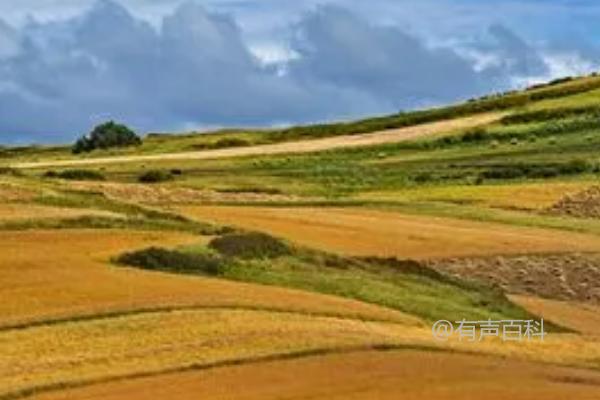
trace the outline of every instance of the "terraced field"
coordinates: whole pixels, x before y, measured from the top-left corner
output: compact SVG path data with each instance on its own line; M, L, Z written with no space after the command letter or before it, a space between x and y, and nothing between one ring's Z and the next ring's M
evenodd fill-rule
M222 207L190 206L178 208L183 214L203 220L235 225L248 229L261 230L293 240L304 245L354 255L376 255L380 256L419 259L443 258L476 255L515 254L552 252L593 251L600 249L600 236L571 233L561 231L514 227L501 224L476 222L437 217L423 217L390 212L348 208Z
M519 400L541 399L556 400L571 398L586 400L595 400L600 386L600 376L597 372L548 366L494 358L442 352L402 351L398 352L364 352L281 361L275 361L195 372L189 372L101 385L61 393L38 396L40 400L92 399L115 400L147 400L159 398L169 398L175 400L189 400L199 398L257 400L279 398L281 393L286 393L285 399L298 399L316 398L341 400L352 399L370 399L393 400L397 399L418 400L426 398L445 400L469 399L475 392L487 400L500 400L508 398Z
M0 232L0 263L2 270L0 277L0 325L9 326L53 319L69 319L81 316L115 313L125 313L137 310L186 307L238 307L289 310L309 313L353 316L361 318L408 321L413 319L395 311L329 296L321 296L297 291L244 284L206 278L194 278L119 268L107 264L109 259L123 251L154 245L170 246L198 243L198 237L186 234L130 232L125 231L61 230L48 231Z
M592 77L435 110L403 114L352 123L256 132L225 132L209 136L149 137L141 147L96 152L86 157L69 155L67 147L4 149L0 176L0 400L59 399L392 399L597 399L600 388L599 258L600 222L597 218L600 138L594 104L600 79ZM435 340L430 327L437 319L493 319L546 319L547 335L544 341L503 342L492 338L479 342ZM249 140L247 147L217 148L217 138ZM161 182L140 179L151 171Z

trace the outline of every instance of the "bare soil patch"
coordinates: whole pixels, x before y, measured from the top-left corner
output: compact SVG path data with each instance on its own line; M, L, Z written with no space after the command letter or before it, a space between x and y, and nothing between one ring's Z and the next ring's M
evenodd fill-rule
M549 208L548 212L554 214L565 215L583 218L595 218L600 219L600 186L592 186L592 187L574 194L568 195Z
M467 279L473 279L500 286L509 293L527 295L533 295L551 299L585 302L600 304L600 254L551 254L461 258L431 261L427 264L436 269Z

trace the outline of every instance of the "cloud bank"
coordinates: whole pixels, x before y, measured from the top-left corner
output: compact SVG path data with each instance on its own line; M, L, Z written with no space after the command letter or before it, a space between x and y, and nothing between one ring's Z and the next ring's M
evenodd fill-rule
M158 27L138 18L117 3L101 0L85 11L67 19L41 22L31 19L17 29L0 20L0 138L3 142L66 141L88 130L94 124L107 119L123 121L142 131L178 130L212 126L271 125L351 118L459 100L486 92L510 87L515 77L546 76L552 71L545 57L500 24L490 28L487 39L473 44L470 52L461 52L448 47L433 47L401 26L377 25L338 6L319 6L307 11L286 29L286 53L294 56L270 62L258 58L245 39L239 24L231 15L210 12L195 2L184 3L163 18ZM493 61L477 66L475 58L484 56Z

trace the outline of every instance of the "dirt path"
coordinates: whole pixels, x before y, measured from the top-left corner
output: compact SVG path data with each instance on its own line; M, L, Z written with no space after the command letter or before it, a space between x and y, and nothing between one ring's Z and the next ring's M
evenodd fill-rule
M410 127L359 135L349 135L327 138L248 147L165 154L130 156L124 156L101 158L18 163L10 166L14 168L32 168L61 167L108 164L130 162L166 160L198 160L211 159L258 155L268 155L292 153L308 153L332 149L365 146L399 142L476 126L493 122L501 118L503 114L494 113L431 123Z
M385 256L418 259L444 258L479 255L512 254L578 251L597 251L600 247L600 237L590 235L544 229L515 227L496 223L477 222L448 218L405 215L400 213L353 208L290 208L191 206L178 208L185 215L203 220L263 231L292 240L300 244L324 250L354 255Z
M411 351L381 353L369 352L254 364L196 372L183 373L101 385L35 397L40 400L63 400L70 399L93 400L139 400L162 399L184 400L201 399L223 400L227 399L254 400L289 399L367 400L426 399L446 400L469 399L498 400L502 399L523 400L535 399L556 400L569 398L587 400L597 399L600 388L600 373L470 355Z

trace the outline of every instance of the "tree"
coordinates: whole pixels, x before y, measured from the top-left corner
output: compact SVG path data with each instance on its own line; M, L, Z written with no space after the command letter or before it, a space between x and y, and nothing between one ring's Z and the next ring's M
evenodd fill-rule
M72 153L77 154L93 151L97 149L107 149L117 147L125 147L129 146L140 145L143 141L131 129L124 125L115 123L114 120L106 123L96 126L90 134L83 136L76 141L72 148Z

